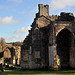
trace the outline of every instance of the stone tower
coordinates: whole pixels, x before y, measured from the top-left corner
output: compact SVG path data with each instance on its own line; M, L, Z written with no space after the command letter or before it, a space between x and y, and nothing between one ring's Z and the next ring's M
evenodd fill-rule
M49 5L38 4L40 5L38 5L39 7L39 16L45 15L43 16L49 16Z

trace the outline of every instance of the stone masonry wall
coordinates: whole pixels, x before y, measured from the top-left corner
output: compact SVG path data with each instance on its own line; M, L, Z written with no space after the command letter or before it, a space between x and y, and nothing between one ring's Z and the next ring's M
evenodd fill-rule
M54 15L50 16L49 13L49 6L47 5L39 4L39 11L36 15L36 17L33 22L31 26L32 27L30 31L29 29L29 33L28 35L25 39L22 46L21 47L21 68L28 69L43 69L41 68L46 69L50 68L52 69L56 69L58 68L57 61L57 38L56 38L59 33L65 28L66 28L68 32L71 32L73 36L72 38L74 38L75 36L75 27L74 23L75 25L74 15L71 13L61 13L61 15L60 16ZM74 46L70 47L73 48L70 52L71 52L70 57L69 60L70 58L70 63L71 67L75 68L72 66L75 64L74 62L75 58L72 56L71 55L73 52L74 54ZM70 43L72 42L70 39ZM65 50L64 54L66 52Z

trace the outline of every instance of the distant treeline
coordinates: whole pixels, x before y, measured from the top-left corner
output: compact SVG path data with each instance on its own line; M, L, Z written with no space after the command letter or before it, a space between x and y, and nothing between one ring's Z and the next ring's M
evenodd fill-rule
M12 45L15 46L20 46L24 43L20 42L13 42Z

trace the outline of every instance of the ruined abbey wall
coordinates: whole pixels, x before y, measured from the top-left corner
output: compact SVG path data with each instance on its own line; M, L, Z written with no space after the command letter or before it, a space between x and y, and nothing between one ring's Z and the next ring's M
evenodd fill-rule
M62 66L67 67L69 66L75 68L74 63L75 65L74 60L75 62L74 53L74 45L75 39L74 41L75 37L74 38L75 30L75 24L74 26L75 22L74 15L71 13L67 13L63 12L59 15L61 16L54 15L50 16L49 13L49 6L47 5L40 4L38 5L39 7L39 11L36 15L36 17L33 22L31 26L32 27L30 31L29 29L29 33L28 35L25 39L22 46L21 47L21 68L26 69L58 69L57 60L57 54L60 58L61 68ZM66 43L65 45L64 47L64 43ZM66 37L68 36L71 38ZM63 32L63 36L62 34ZM64 54L64 58L63 56ZM62 40L59 40L60 39ZM65 40L66 39L68 40ZM68 42L65 42L66 41Z
M19 65L20 63L21 50L21 46L12 46L12 44L6 44L3 48L0 44L0 65L2 63L3 64L7 62L10 62L8 63Z

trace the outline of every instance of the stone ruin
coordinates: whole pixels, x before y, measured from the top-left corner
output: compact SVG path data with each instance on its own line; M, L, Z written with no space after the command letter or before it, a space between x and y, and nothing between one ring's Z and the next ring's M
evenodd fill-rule
M3 54L2 52L3 56L0 61L0 65L2 63L3 64L7 62L11 63L9 64L14 64L19 65L20 63L20 57L21 47L19 46L14 46L7 44L6 45L2 50L2 46L0 50L4 51L3 52Z
M19 46L12 46L14 47L10 47L6 48L9 49L9 52L6 53L9 55L10 52L10 57L10 58L9 57L9 56L8 56L4 54L5 57L3 58L7 58L10 59L10 61L8 61L12 64L14 64L19 65L20 63L20 57L21 47ZM4 52L7 51L5 48Z
M16 58L15 64L19 65L20 63L20 58L21 54L20 56L21 51L21 47L19 46L14 46L15 52L15 60Z
M57 65L58 56L60 60L60 67L62 68L71 67L75 69L75 18L73 14L71 13L61 12L60 16L54 15L50 16L49 13L49 5L38 4L40 5L38 5L39 7L39 11L36 15L36 17L33 22L31 26L32 27L30 31L29 29L29 33L28 35L23 42L23 45L21 47L21 68L26 69L48 69L55 70L59 68L58 63Z
M2 63L3 65L4 61L3 56L2 46L0 44L0 65Z

